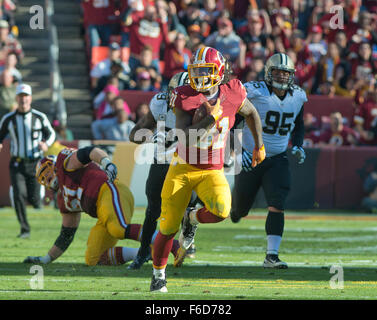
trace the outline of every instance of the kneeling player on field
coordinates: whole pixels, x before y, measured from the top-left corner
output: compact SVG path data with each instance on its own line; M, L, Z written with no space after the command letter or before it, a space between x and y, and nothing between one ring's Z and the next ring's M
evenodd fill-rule
M134 207L134 198L127 186L116 180L117 168L110 160L106 152L93 146L77 149L65 149L60 152L57 157L49 156L41 159L36 166L36 177L39 183L51 190L58 191L58 206L62 215L62 225L60 234L47 254L43 257L28 256L23 262L28 263L48 263L55 260L63 254L72 242L80 221L81 212L85 212L92 217L97 219L96 225L91 229L87 244L85 259L86 264L91 266L99 264L106 265L118 265L134 259L137 253L137 248L114 247L119 239L131 239L140 241L142 225L138 224L131 224ZM176 240L171 251L175 256L180 245Z

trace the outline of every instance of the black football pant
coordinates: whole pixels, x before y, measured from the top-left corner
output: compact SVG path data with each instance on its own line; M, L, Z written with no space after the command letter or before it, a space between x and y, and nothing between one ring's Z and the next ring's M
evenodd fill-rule
M243 217L247 215L254 202L260 188L262 186L267 204L267 205L283 211L285 207L285 202L290 189L290 170L289 163L286 152L267 158L260 164L248 172L242 170L240 174L236 175L232 194L232 206L231 213L233 217Z
M142 255L147 253L149 249L149 245L151 244L152 238L157 226L157 220L160 216L161 212L161 193L164 181L169 168L169 164L152 164L150 167L149 174L146 183L146 194L148 203L145 214L145 218L143 224L140 252ZM189 206L189 207L193 207L200 201L195 192L193 192Z
M16 214L21 227L21 233L30 232L30 226L27 219L26 208L26 200L35 208L39 208L41 204L40 203L40 186L35 177L35 168L38 160L30 161L22 161L18 162L12 159L10 162L10 172L11 184L13 188L13 197Z

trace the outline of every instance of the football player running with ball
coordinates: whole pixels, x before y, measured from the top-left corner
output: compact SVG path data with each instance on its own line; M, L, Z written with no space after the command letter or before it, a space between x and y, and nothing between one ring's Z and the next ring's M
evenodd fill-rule
M284 228L284 211L285 201L290 189L290 170L286 152L290 137L293 147L291 151L301 165L305 159L305 153L302 147L304 135L303 105L307 100L305 92L293 83L295 70L292 60L285 53L278 53L270 57L266 63L264 81L253 81L246 83L247 97L257 109L262 121L263 131L263 140L265 145L266 157L262 164L254 168L252 166L252 161L255 145L252 134L246 124L243 129L243 138L242 169L241 173L235 176L235 182L232 194L231 220L235 223L239 222L241 218L248 215L260 187L263 188L268 207L268 214L266 219L265 228L267 236L267 251L263 266L267 268L279 268L284 269L288 267L286 263L280 260L278 254Z
M118 265L134 259L137 253L137 248L115 247L118 240L127 239L140 240L140 236L142 225L138 224L130 224L134 209L134 199L130 190L116 178L117 174L117 167L111 161L106 152L94 146L89 146L78 149L64 149L56 156L48 156L41 159L36 165L36 177L38 182L51 190L58 192L58 206L62 215L62 225L60 233L54 244L45 256L28 256L23 263L38 263L47 264L59 258L68 248L72 242L80 222L81 212L85 212L90 216L98 220L92 228L88 238L85 259L86 264L90 266L99 264L104 265ZM178 241L176 239L171 253L176 254L179 247Z
M182 229L180 236L180 246L175 264L185 257L187 250L193 241L198 223L219 223L229 216L231 204L231 193L228 182L223 172L224 154L226 139L234 123L237 111L244 116L254 139L253 167L262 162L265 158L260 117L252 103L246 97L246 90L239 80L235 79L223 84L225 64L224 58L220 52L210 47L201 47L194 55L192 61L188 66L190 85L182 86L175 89L171 95L170 104L176 114L176 133L178 137L178 145L165 179L161 195L162 201L159 231L156 237L153 250L153 273L150 291L167 292L165 271L174 236L178 231L183 217ZM189 200L193 189L206 206L200 209L186 210ZM193 120L196 110L200 110L205 106L206 114ZM209 101L216 101L210 105Z
M157 220L160 216L161 210L161 191L169 166L169 164L176 148L177 138L172 134L175 126L175 115L173 111L169 106L169 98L171 93L175 88L189 83L188 72L181 72L174 75L171 79L169 83L167 92L161 92L154 95L149 105L150 111L142 118L139 121L132 130L130 136L130 141L139 144L149 141L143 129L148 129L150 133L154 130L153 136L149 138L154 144L154 163L151 164L145 190L148 202L145 214L142 231L141 244L137 255L133 262L128 266L128 269L138 270L144 263L151 259L151 254L150 245L157 226ZM197 200L195 195L188 206L194 207ZM193 243L190 248L191 252L195 252ZM172 140L167 136L172 135Z

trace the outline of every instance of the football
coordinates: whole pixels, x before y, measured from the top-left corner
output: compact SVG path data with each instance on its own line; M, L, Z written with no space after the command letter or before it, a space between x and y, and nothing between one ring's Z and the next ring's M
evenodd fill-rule
M201 121L207 114L207 110L204 104L203 104L198 108L197 108L192 119L192 124L195 124Z
M205 117L207 116L207 110L205 104L203 104L205 103L201 104L199 108L197 108L195 112L192 120L192 124L195 124L199 122ZM210 99L212 100L208 101L211 106L212 106L216 103L216 99Z

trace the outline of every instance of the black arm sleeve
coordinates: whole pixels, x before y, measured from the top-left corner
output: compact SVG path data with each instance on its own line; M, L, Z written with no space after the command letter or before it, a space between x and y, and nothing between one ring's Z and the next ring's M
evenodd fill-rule
M85 165L91 162L90 156L89 156L91 152L95 147L96 146L86 146L88 147L80 148L77 152L77 157L80 162L84 165Z
M303 143L305 131L304 125L303 114L304 106L302 106L300 111L295 120L295 127L292 133L291 137L292 145L295 146L301 147Z
M66 227L62 226L60 234L56 240L54 245L64 252L69 246L72 242L74 238L75 233L77 229L78 228L74 228Z

